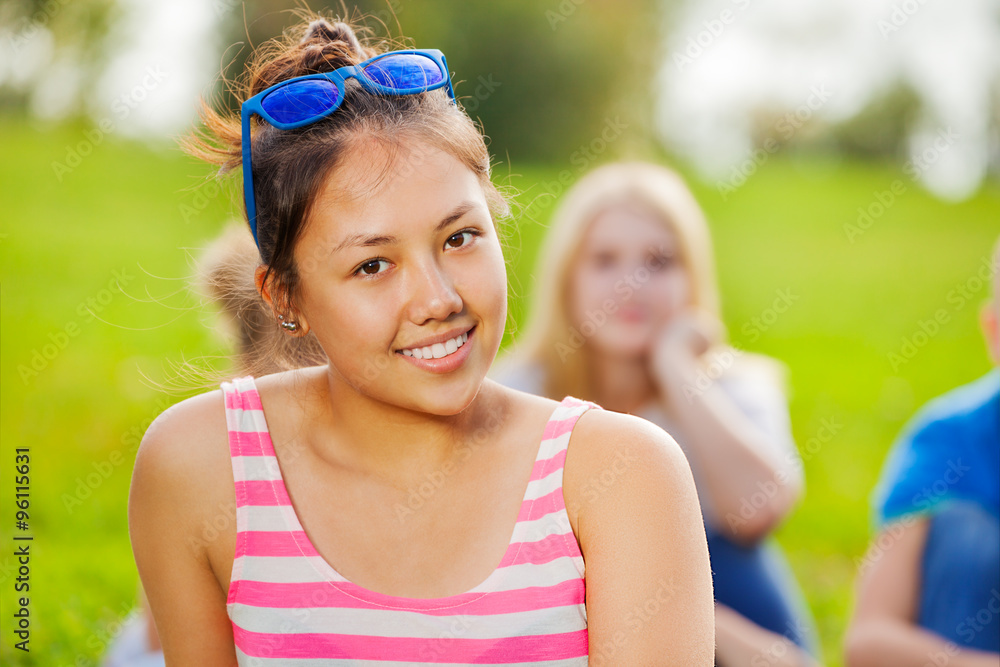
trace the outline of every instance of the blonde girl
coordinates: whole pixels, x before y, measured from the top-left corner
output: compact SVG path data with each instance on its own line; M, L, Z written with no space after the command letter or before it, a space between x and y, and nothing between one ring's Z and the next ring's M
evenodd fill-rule
M807 658L795 646L812 651L812 624L794 580L776 547L767 537L788 513L802 492L801 462L792 439L786 402L781 390L781 365L725 344L709 230L700 207L679 175L663 167L639 162L609 164L589 172L568 191L560 203L538 258L529 319L515 349L490 375L504 384L550 397L576 395L611 410L638 415L662 427L678 440L691 462L705 516L716 589L718 658L722 665L747 665L755 658L796 662Z

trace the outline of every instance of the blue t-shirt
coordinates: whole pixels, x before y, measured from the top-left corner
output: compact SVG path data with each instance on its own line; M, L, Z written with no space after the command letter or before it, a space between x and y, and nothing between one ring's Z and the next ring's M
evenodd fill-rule
M1000 369L996 369L976 381L957 388L929 402L906 426L890 452L873 495L876 528L905 515L930 513L943 501L957 499L974 502L1000 519Z

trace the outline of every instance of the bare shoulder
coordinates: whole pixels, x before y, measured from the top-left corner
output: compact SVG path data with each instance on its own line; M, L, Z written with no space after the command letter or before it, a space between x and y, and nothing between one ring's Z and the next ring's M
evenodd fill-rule
M186 399L168 408L153 421L144 435L136 455L129 500L130 527L138 521L155 520L169 515L172 530L186 532L221 503L234 500L224 399L220 389Z
M223 393L219 389L186 399L168 408L154 419L144 435L136 456L136 468L153 468L159 473L169 476L181 473L185 476L206 476L202 468L221 459L219 449L226 455L225 461L228 467L228 434Z
M601 409L590 409L583 414L574 428L567 456L567 475L570 471L569 460L572 456L572 468L575 473L598 472L609 464L623 458L639 467L654 466L659 468L676 469L683 473L690 472L686 458L674 439L660 427L640 417Z
M563 488L569 519L585 562L588 629L592 657L600 656L602 664L656 664L711 665L714 651L714 610L711 573L702 516L690 468L678 445L665 431L640 417L590 408L578 419L568 445ZM639 619L636 610L646 610Z
M693 480L687 459L674 439L660 427L637 416L600 409L590 409L583 414L574 427L566 457L563 492L570 520L575 529L582 514L594 511L600 497L625 507L630 504L640 505L653 494L666 500L690 495L693 491Z
M492 410L497 410L509 416L511 423L522 425L526 430L522 436L530 439L537 435L536 430L544 425L561 402L534 394L502 384L488 377L484 382L484 388L488 388Z

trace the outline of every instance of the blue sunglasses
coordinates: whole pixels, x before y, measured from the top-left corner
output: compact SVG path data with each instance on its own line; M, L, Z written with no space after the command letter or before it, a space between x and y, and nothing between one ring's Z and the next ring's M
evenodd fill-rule
M341 67L333 71L297 77L276 84L248 99L241 105L243 175L245 204L250 228L258 247L255 198L253 186L250 120L255 113L277 129L288 130L306 126L328 116L340 107L345 97L345 81L350 78L355 78L365 90L375 94L396 95L416 94L447 86L450 97L454 102L455 96L445 57L441 51L434 49L421 50L401 50L382 54L355 65Z

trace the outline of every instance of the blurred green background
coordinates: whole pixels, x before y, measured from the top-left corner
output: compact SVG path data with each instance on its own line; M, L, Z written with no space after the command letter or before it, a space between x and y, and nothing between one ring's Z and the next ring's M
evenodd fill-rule
M393 9L403 34L445 51L473 116L480 117L491 139L498 184L509 187L518 206L508 228L512 324L522 321L535 254L566 172L575 180L590 167L618 158L652 159L672 165L686 175L713 227L726 323L736 346L781 358L790 368L792 425L806 465L806 499L778 532L818 622L827 665L841 665L840 644L850 610L852 580L869 535L868 498L886 451L905 421L927 400L990 369L976 317L989 289L977 278L1000 231L1000 187L994 170L964 197L947 200L931 195L906 167L906 126L915 117L916 99L897 91L859 115L798 135L756 163L743 184L729 190L670 147L655 131L654 80L662 35L681 6L644 0L537 3L521 0L480 5L447 0L361 4L362 9L386 16ZM0 89L0 257L0 540L0 663L16 665L93 665L134 605L138 581L127 535L126 503L132 464L140 437L155 414L192 392L164 393L154 387L170 380L172 365L195 358L221 366L229 349L215 330L214 310L189 290L196 257L238 210L231 182L219 188L207 167L184 156L168 141L125 131L101 131L101 111L86 106L54 118L42 112L31 86L11 83ZM115 39L115 22L136 7L108 2L8 4L0 37L22 34L41 15L55 48L79 43L80 91L113 60L106 45ZM14 449L31 448L31 653L15 651L11 613L15 606ZM216 3L218 41L229 45L249 33L256 44L292 21L276 2ZM626 128L599 150L593 142L614 117ZM772 320L766 314L780 292L795 296L793 306ZM919 335L942 308L948 317L930 337ZM241 60L232 48L211 64ZM501 84L477 97L484 79ZM859 219L859 208L872 211L871 224Z

